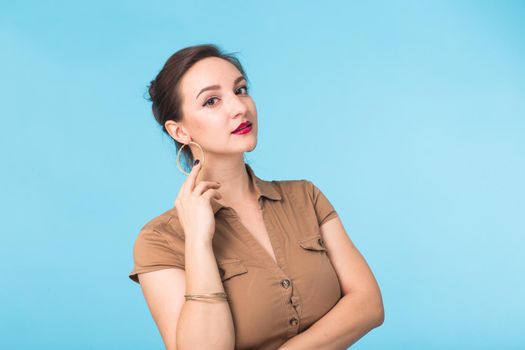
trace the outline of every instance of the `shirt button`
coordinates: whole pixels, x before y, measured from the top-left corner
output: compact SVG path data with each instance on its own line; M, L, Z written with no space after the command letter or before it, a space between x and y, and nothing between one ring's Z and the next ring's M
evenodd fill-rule
M289 288L290 284L291 284L290 280L286 279L283 279L281 282L282 287L285 288Z
M324 241L320 238L319 237L318 242L319 244L324 247Z
M298 323L298 319L296 317L292 317L294 318L290 319L289 323L292 325L297 325Z

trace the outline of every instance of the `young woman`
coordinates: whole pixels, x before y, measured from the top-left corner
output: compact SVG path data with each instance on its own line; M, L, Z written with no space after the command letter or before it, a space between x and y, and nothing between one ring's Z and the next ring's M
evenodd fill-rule
M223 53L216 45L198 45L182 49L172 55L150 85L149 91L154 116L178 148L177 163L181 171L188 175L180 189L173 208L152 219L143 226L134 243L134 267L129 277L140 285L150 311L167 349L345 349L384 320L382 297L377 283L367 263L348 237L335 209L316 185L307 179L272 181L262 180L244 160L244 152L250 152L257 146L258 118L255 103L249 93L247 76L239 61L233 55ZM188 174L179 163L181 154L191 169Z

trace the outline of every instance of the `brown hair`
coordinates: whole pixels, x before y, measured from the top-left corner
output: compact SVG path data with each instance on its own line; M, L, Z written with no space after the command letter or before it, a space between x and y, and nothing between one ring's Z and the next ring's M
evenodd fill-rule
M149 96L148 100L152 102L152 112L157 122L161 125L164 132L169 135L164 125L166 121L171 120L179 123L182 119L182 97L179 90L180 82L186 72L198 61L208 57L216 57L224 59L233 64L241 73L248 82L248 78L240 62L234 55L234 53L224 53L217 45L211 44L203 44L184 48L171 55L155 78L148 87ZM182 155L185 161L186 165L193 164L194 158L189 145L182 150ZM174 139L177 151L181 148L183 144Z

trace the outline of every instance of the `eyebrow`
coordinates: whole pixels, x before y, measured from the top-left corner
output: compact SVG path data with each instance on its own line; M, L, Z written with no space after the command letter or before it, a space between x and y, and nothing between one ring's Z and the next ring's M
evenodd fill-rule
M214 85L203 88L196 97L196 99L198 98L201 93L208 90L219 89L220 89L220 85ZM245 80L244 76L239 76L239 77L235 79L234 84L235 86L239 81L244 80Z

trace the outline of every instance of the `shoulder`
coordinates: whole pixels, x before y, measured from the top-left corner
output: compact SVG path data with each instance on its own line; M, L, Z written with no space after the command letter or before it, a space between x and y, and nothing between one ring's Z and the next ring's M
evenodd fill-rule
M300 179L296 180L285 180L273 181L279 189L285 198L289 199L289 202L295 206L297 206L303 210L303 214L307 217L315 218L319 226L325 222L338 215L334 207L318 186L313 181L306 179Z
M149 231L153 231L168 235L173 237L184 238L184 233L177 216L176 208L173 207L157 215L150 219L141 227L140 232Z
M175 208L171 208L149 219L139 230L134 243L134 250L136 251L154 244L157 245L165 245L166 247L171 249L180 247L183 243L185 239L184 232L179 222Z
M275 180L271 181L274 185L276 189L281 195L285 201L289 203L295 207L308 207L315 203L317 195L317 186L314 185L313 182L307 179L289 179L285 180Z
M158 215L149 220L143 225L135 239L133 246L133 260L134 264L129 276L133 281L138 282L138 274L166 268L185 268L185 260L184 256L185 252L184 233L175 214L175 207Z
M313 183L313 182L307 179L288 179L286 180L276 180L270 181L280 190L281 194L294 196L295 197L302 197L306 196L311 199L313 199L315 194L315 189L317 188Z

